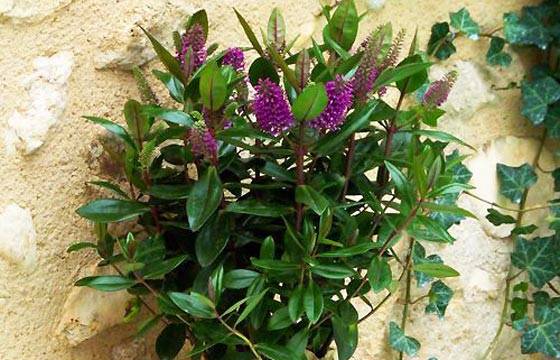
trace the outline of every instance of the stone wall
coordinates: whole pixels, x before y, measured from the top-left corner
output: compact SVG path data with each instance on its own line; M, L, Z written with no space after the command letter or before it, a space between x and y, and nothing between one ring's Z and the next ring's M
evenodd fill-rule
M92 239L91 226L73 211L96 193L85 184L103 172L99 138L102 131L81 119L80 115L89 114L121 120L121 108L126 98L138 96L130 70L132 65L145 65L148 70L159 65L137 25L142 25L159 38L167 38L186 15L202 7L207 8L211 21L210 39L224 45L247 43L231 11L234 5L256 26L264 26L270 10L277 5L282 9L288 24L290 37L300 34L298 46L307 43L311 35L320 33L318 0L212 0L0 0L0 222L0 359L82 360L97 359L148 359L153 337L136 340L132 337L135 324L120 325L127 298L125 294L104 294L71 286L80 275L91 274L95 258L92 253L68 254L64 250L72 242ZM458 240L454 245L438 249L445 261L464 275L449 282L456 294L443 321L423 314L423 305L412 306L409 332L422 341L421 360L434 356L441 360L475 360L486 347L497 327L511 243L504 239L507 229L493 229L483 218L485 205L463 198L463 205L478 214L481 220L468 220L451 230ZM498 201L495 174L495 162L518 165L532 158L536 150L535 131L519 114L519 90L497 91L492 89L520 79L531 59L515 56L513 65L507 72L484 65L485 43L457 40L459 52L446 65L436 65L432 75L436 76L449 68L458 69L460 78L447 106L448 114L441 123L443 127L479 149L468 161L478 193L490 200ZM520 9L528 0L369 0L358 5L372 9L362 32L388 21L412 33L417 25L422 45L426 43L432 22L446 19L449 12L466 6L485 29L499 27L503 11ZM400 317L401 304L393 300L376 316L363 324L356 360L392 359L385 341L388 319ZM514 333L505 333L495 359L526 359L518 353L518 340ZM543 176L538 191L531 193L530 204L540 204L552 190L551 180ZM540 165L547 169L554 167L552 155L547 150Z

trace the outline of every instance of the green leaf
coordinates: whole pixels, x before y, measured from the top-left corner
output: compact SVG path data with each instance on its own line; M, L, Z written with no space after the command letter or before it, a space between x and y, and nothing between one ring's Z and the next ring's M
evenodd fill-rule
M305 312L308 318L311 323L316 323L320 318L323 312L324 307L324 303L323 296L321 288L312 282L308 286L305 290L303 297L303 303Z
M226 214L216 214L203 226L196 237L195 246L195 250L198 261L202 267L206 267L210 265L215 261L225 248L230 237L231 217Z
M243 311L240 315L235 324L236 325L237 325L247 318L262 300L265 295L268 291L269 289L267 288L265 289L259 293L253 295L248 299L245 307Z
M267 270L280 271L291 271L300 269L300 265L296 263L289 262L280 260L271 260L251 259L252 264L257 267Z
M234 8L234 11L248 39L251 43L254 49L258 52L261 57L266 57L266 55L262 47L259 43L253 31L250 26L241 14Z
M523 80L521 85L522 97L522 114L528 118L534 125L540 124L544 121L548 111L548 105L552 104L560 99L560 84L553 78L549 76L545 76L531 81Z
M284 329L292 325L292 321L290 318L287 305L273 313L268 322L267 330L271 331Z
M384 163L391 176L391 179L397 190L400 193L404 195L410 195L411 191L410 183L404 174L398 168L388 161L384 161Z
M331 279L344 279L355 275L355 271L347 266L345 265L336 265L319 264L315 265L312 265L311 270L312 273L319 276Z
M188 294L177 292L169 292L168 295L172 302L176 305L183 311L195 317L199 318L212 319L216 317L216 313L214 305L210 299L201 294L194 292Z
M486 59L488 64L493 65L498 65L502 67L507 67L512 63L512 59L511 55L503 51L505 44L505 40L499 37L492 37L489 48L486 55Z
M206 108L212 111L218 111L223 105L227 96L227 82L217 64L214 62L205 67L201 74L200 83L199 83L201 99L205 107Z
M411 93L417 90L425 84L428 79L428 75L427 70L423 70L401 80L397 81L397 86L400 91L406 93ZM408 64L416 64L423 63L421 55L417 54L408 57L398 64L398 68ZM442 112L444 110L438 109Z
M97 246L95 243L87 242L79 242L72 244L67 248L66 252L69 253L81 250L87 248L96 248L97 250Z
M368 271L368 279L372 289L376 293L377 293L390 286L392 281L392 274L390 266L386 260L378 256L374 256L370 264Z
M296 322L304 312L304 293L307 291L301 285L295 288L289 298L288 303L288 310L290 318L293 322Z
M349 360L356 350L358 343L358 314L353 305L349 302L342 302L332 318L333 334L337 348L338 360Z
M552 40L552 38L545 24L545 18L547 14L543 12L544 8L540 8L536 6L527 6L523 8L521 17L514 13L505 13L503 17L504 25L504 34L507 41L512 44L519 45L533 45L537 46L542 50L546 49L549 44Z
M445 314L446 309L454 293L452 289L447 286L446 284L439 280L431 284L432 285L429 292L429 303L425 309L426 313L432 313L437 314L439 318L443 318Z
M251 65L248 73L250 82L253 86L257 85L260 79L269 79L277 84L281 81L275 67L270 61L265 58L260 57L255 60Z
M528 324L524 330L521 340L521 352L524 354L539 352L549 356L557 358L560 357L560 340L559 336L560 330L560 303L555 299L550 299L548 294L544 292L537 292L532 296L535 303L534 312L534 317L537 323Z
M345 50L350 50L356 38L358 30L358 25L359 21L357 11L354 0L343 0L337 7L333 15L328 23L330 37Z
M178 184L176 185L154 185L150 187L148 193L153 196L161 199L170 200L187 199L192 187L193 186L188 185Z
M149 116L159 118L168 122L184 126L189 128L193 126L194 124L193 118L189 115L182 111L174 109L163 108L159 106L155 105L147 105L142 107L141 111L145 116Z
M208 34L208 17L206 11L202 9L196 12L191 16L190 17L185 27L188 31L193 25L198 24L202 27L204 34L205 38L207 38Z
M163 238L160 236L152 236L142 241L138 244L134 253L134 261L140 263L149 263L162 260L165 258L166 250L165 244Z
M436 242L453 243L455 240L448 232L441 223L433 219L423 215L417 215L407 229L407 233L411 236L419 240L423 240Z
M455 205L451 205L440 203L426 202L422 202L420 207L427 209L438 212L443 213L447 213L464 217L468 217L476 219L476 216L469 211L459 207Z
M198 231L212 215L218 207L221 201L223 193L222 185L216 169L216 168L211 165L203 175L194 185L189 195L186 208L190 227L193 231Z
M529 164L526 163L517 167L512 167L502 164L497 164L497 172L499 183L500 193L514 203L519 204L521 201L524 191L534 185L537 181L537 176L534 170Z
M260 249L260 251L259 255L260 259L273 259L275 254L275 244L274 240L272 236L268 236L268 237L264 239Z
M294 360L298 358L296 354L291 350L287 347L274 344L266 343L260 343L255 345L258 352L263 355L267 358L271 360Z
M515 248L511 255L513 265L522 270L526 270L529 275L529 279L532 284L539 288L543 286L555 276L560 268L558 259L559 253L559 249L558 245L553 237L542 237L531 240L527 240L519 236L515 241Z
M177 59L166 50L161 43L148 32L140 26L141 29L146 35L149 39L159 59L169 72L184 83L185 81L184 77L182 73L180 65Z
M389 331L389 342L391 347L399 352L403 352L410 356L415 356L420 348L420 343L415 339L411 337L407 336L395 322L391 321Z
M293 113L296 119L300 121L309 121L319 116L326 106L328 102L328 97L325 89L324 84L319 83L317 84L312 84L306 87L296 99L292 107Z
M125 221L150 211L150 207L138 202L118 199L97 199L79 208L77 212L80 216L93 221L103 223Z
M286 40L285 41L286 31L286 25L283 17L280 10L278 8L274 8L271 13L268 23L267 30L267 37L268 41L272 43L277 49L281 49L285 46Z
M270 204L262 202L253 198L248 200L243 200L231 203L226 207L225 211L233 213L245 214L258 216L263 217L281 217L290 213L293 212L293 208L287 206Z
M184 324L173 324L173 323L166 326L162 331L158 337L155 346L157 355L160 360L171 360L175 359L178 354L185 344L186 336L186 328Z
M241 289L249 287L253 282L256 278L260 276L260 274L254 271L246 269L237 269L227 272L224 276L224 287L231 289Z
M184 98L185 88L182 82L176 77L169 73L164 72L154 69L152 72L166 87L169 92L170 96L175 100L180 103L184 103Z
M299 185L296 189L296 201L300 203L304 204L310 207L316 214L321 215L326 210L329 205L329 203L327 199L309 185Z
M95 276L85 277L79 280L75 284L75 286L84 286L92 288L98 290L106 292L110 292L122 290L130 288L136 284L135 280L132 280L121 276L111 275L104 276Z
M434 254L426 257L425 250L423 246L419 242L415 242L413 249L412 258L414 264L431 263L437 263L442 264L443 260L439 256ZM431 282L434 279L422 272L415 271L414 273L416 278L418 287L423 287Z
M471 17L469 12L466 8L462 8L462 9L454 13L450 13L451 26L460 32L464 34L469 38L473 40L478 40L480 32L480 27Z
M450 30L449 24L446 22L441 22L433 25L431 29L431 35L428 43L427 50L428 55L432 55L441 60L444 60L448 58L457 51L453 43L453 39L454 37Z
M126 130L121 126L109 120L102 118L90 116L84 116L84 118L96 124L100 125L124 141L124 143L134 149L136 149L136 145L131 137Z
M398 66L394 68L389 68L383 71L377 78L374 83L372 92L374 92L378 90L384 86L391 84L424 72L433 64L426 62L403 63Z
M440 131L434 130L429 130L419 129L421 130L403 131L404 132L409 132L413 135L424 136L434 139L446 142L453 142L469 148L475 151L478 151L474 147L468 144L456 137L448 133Z
M549 108L546 115L543 123L547 130L547 136L556 139L560 138L560 104L556 103Z
M485 218L494 225L497 226L504 224L514 224L516 223L516 219L509 215L505 215L501 213L494 209L490 208L491 209L487 209L488 213Z
M441 263L431 263L427 262L423 263L414 264L413 268L415 272L416 271L421 272L429 276L439 278L451 277L455 277L461 275L457 271L450 267Z
M169 259L150 263L145 266L142 270L143 277L148 280L155 279L159 279L168 273L172 271L184 262L189 256L187 255L181 255Z
M377 247L375 243L369 241L363 243L340 249L330 251L318 254L317 257L333 258L346 257L350 257L363 254Z

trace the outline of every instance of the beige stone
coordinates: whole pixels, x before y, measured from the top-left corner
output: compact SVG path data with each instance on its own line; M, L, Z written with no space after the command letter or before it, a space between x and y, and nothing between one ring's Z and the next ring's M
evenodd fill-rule
M0 211L0 256L28 270L32 270L35 266L37 262L37 257L36 234L31 213L27 210L15 204L10 204Z
M52 14L62 8L70 4L73 0L43 0L39 1L29 0L2 0L0 3L0 20L7 19L17 24L22 23L30 23L39 21Z

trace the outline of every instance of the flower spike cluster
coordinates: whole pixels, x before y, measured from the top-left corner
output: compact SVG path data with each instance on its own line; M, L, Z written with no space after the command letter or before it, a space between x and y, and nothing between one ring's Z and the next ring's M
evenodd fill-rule
M268 79L260 79L257 86L255 86L256 94L253 103L253 110L258 124L261 129L271 134L276 136L292 127L294 123L294 119L291 108L283 91L279 85Z
M217 162L217 155L218 145L216 140L210 129L206 125L205 121L202 115L197 112L190 113L196 120L193 127L188 131L188 138L193 154L198 157L201 157L208 161Z
M427 106L433 106L438 107L447 101L448 97L453 86L456 81L457 77L457 73L455 71L451 71L442 78L432 83L424 94L422 99L422 103Z
M339 74L335 79L336 80L328 81L325 86L328 97L328 104L321 114L316 118L310 121L310 126L322 132L336 130L344 121L347 110L351 106L353 98L352 95L353 90L352 83L344 80Z
M190 73L200 67L206 59L207 55L207 50L205 46L206 38L203 28L200 24L195 24L183 34L181 39L182 43L182 47L180 53L177 55L184 72ZM190 53L190 56L186 56Z
M236 47L227 49L222 62L223 65L228 65L232 66L234 70L239 71L243 71L245 67L245 61L244 54L241 48Z
M362 45L363 51L362 59L353 79L352 84L355 100L359 102L364 102L373 88L373 84L381 72L378 59L383 43L384 35L383 31L377 30L366 39Z

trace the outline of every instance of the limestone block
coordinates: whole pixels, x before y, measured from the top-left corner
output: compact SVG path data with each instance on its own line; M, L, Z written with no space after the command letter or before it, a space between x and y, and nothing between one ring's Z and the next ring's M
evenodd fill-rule
M67 82L71 74L73 63L73 56L71 52L63 51L49 57L37 57L33 63L34 72L23 80L29 101L25 109L16 111L7 119L7 128L4 132L4 145L8 154L13 154L18 147L27 155L35 151L45 142L49 129L56 124L64 112L67 101Z
M30 211L15 204L10 204L3 209L0 213L0 256L15 264L30 270L35 267L37 260L36 235L32 217Z
M509 208L517 208L518 204L513 204L507 199L499 194L499 186L496 169L496 164L501 163L511 166L519 166L525 163L532 164L539 147L539 140L532 138L522 138L510 136L498 138L487 144L479 151L477 155L465 162L467 166L473 174L470 184L477 188L471 191L482 198ZM537 190L529 192L527 203L528 207L546 204L548 199L553 198L553 190L554 182L552 176L544 173L538 169L534 169L538 176L538 181L532 188ZM485 231L492 236L500 238L508 236L514 225L503 225L496 227L486 220L487 209L491 206L482 202L474 202L472 210L478 216ZM534 223L539 226L540 235L550 234L546 220L548 209L527 212L524 216L524 223ZM546 170L555 170L555 161L552 153L545 148L542 152L539 162L540 167ZM500 210L500 212L516 217L516 213Z
M380 9L385 5L386 0L367 0L366 3L368 8L373 9L375 10Z
M91 338L105 330L122 323L126 307L131 297L126 291L110 292L103 292L85 287L74 287L71 291L63 307L60 321L58 325L57 332L65 337L72 346L77 345L86 340ZM91 266L82 274L91 274L95 271L96 275L105 274L109 271Z
M130 21L115 27L113 32L107 35L99 46L99 51L95 55L94 61L95 67L99 69L110 68L130 69L134 66L144 64L156 56L148 39L142 32L139 26L143 27L170 50L172 46L171 35L173 31L180 29L188 15L192 14L196 9L187 2L176 0L165 1L158 0L134 8L134 16L130 17Z
M33 0L0 0L0 21L5 20L9 20L15 23L32 23L37 22L54 13L58 10L70 4L73 0L43 0L39 1Z
M496 97L492 91L490 85L485 76L478 66L472 62L460 60L455 62L450 65L435 65L430 68L430 79L433 81L439 79L452 69L458 72L458 78L449 96L448 101L441 107L447 112L446 116L451 117L456 121L460 119L467 119L484 105L494 101Z

